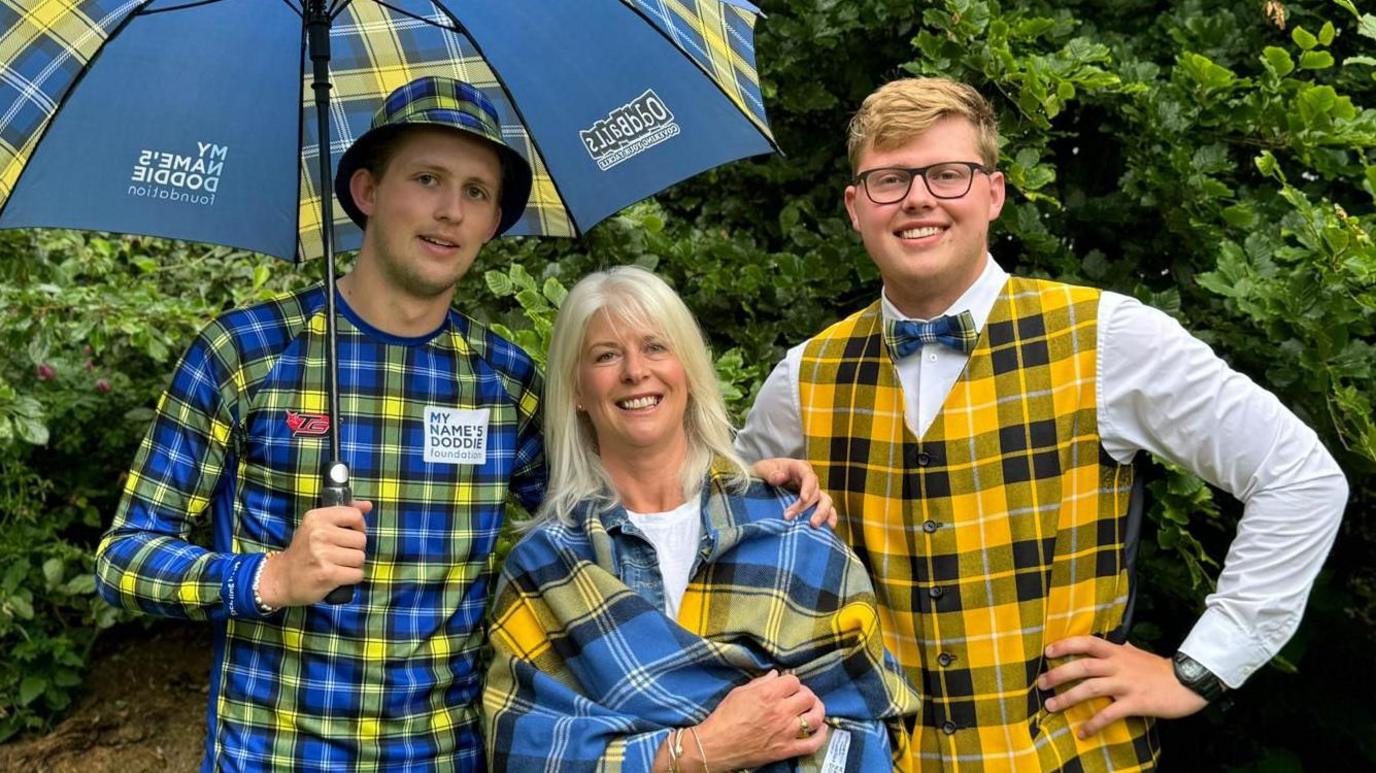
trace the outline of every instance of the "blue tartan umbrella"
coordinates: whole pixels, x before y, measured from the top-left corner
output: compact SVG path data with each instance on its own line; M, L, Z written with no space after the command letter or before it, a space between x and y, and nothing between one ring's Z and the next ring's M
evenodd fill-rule
M334 359L334 249L358 249L362 234L330 196L333 161L367 129L372 115L390 91L421 76L448 76L480 87L499 109L502 137L531 163L535 179L525 214L506 234L574 236L622 208L707 168L775 149L763 108L753 55L754 6L736 0L0 0L0 228L57 227L144 234L233 246L290 259L324 256L327 261L327 377L332 459L326 470L326 504L348 502L348 469L339 461L338 382Z
M416 77L442 74L483 88L500 109L503 135L530 160L537 176L525 216L509 234L574 236L628 205L709 167L773 150L752 55L755 7L736 0L51 0L0 0L0 227L60 227L146 234L228 245L291 259L324 255L318 118L307 29L314 10L328 26L328 148L334 160L364 130L385 94ZM332 207L338 249L357 249L362 235L338 207Z

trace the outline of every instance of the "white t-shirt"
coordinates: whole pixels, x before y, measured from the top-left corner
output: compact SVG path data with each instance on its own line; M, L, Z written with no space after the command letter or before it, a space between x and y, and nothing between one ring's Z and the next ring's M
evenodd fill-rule
M676 620L682 598L686 590L694 560L698 551L702 529L699 504L694 497L671 511L655 513L638 513L630 510L626 511L630 520L645 536L655 548L664 588L666 615Z

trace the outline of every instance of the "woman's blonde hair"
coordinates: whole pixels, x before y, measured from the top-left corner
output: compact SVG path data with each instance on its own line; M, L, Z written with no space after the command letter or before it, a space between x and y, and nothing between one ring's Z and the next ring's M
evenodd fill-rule
M578 282L563 301L553 329L548 355L544 403L544 434L550 473L547 493L535 523L553 519L574 526L573 510L581 501L594 500L606 508L620 499L598 453L595 431L588 417L576 408L579 369L587 330L596 313L605 313L614 322L631 329L654 331L681 362L689 386L685 419L688 451L681 477L685 497L693 497L713 463L721 460L730 468L733 485L745 485L750 472L732 448L732 429L704 337L693 315L674 290L652 272L632 265L592 273Z
M976 145L983 163L991 169L997 165L999 136L996 116L991 106L978 91L971 86L944 78L909 78L888 82L868 96L850 122L848 130L847 152L853 173L859 172L860 155L868 148L884 151L900 147L931 128L937 121L949 116L963 117L972 123L976 130Z

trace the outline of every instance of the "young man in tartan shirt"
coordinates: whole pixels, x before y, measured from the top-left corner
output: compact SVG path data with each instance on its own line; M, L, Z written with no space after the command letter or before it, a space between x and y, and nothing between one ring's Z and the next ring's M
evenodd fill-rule
M199 335L180 362L131 472L115 522L99 548L100 593L112 603L160 616L212 620L216 633L204 770L478 770L484 764L477 709L484 611L495 566L491 557L508 493L533 508L543 495L545 468L538 422L539 377L529 355L450 307L456 285L486 242L518 221L530 190L530 166L502 141L495 108L477 89L447 78L421 78L392 93L365 134L340 159L336 193L365 233L354 269L338 282L341 444L358 501L343 507L317 506L325 456L324 287L222 314ZM192 525L210 518L213 550L186 541ZM354 601L336 606L318 604L333 588L356 584Z
M876 302L791 350L765 382L737 444L746 457L800 456L810 461L837 502L841 532L874 575L887 643L927 699L914 742L924 770L1153 770L1158 756L1152 719L1191 715L1267 662L1296 630L1310 587L1334 538L1348 490L1340 470L1313 433L1270 394L1230 368L1165 314L1116 293L1008 275L988 253L988 228L1005 203L1005 178L997 169L997 127L991 106L971 87L941 79L907 79L885 85L867 99L851 123L848 151L855 177L844 193L846 209L884 281ZM1142 503L1131 463L1144 450L1181 465L1243 500L1245 515L1204 613L1172 658L1126 644Z

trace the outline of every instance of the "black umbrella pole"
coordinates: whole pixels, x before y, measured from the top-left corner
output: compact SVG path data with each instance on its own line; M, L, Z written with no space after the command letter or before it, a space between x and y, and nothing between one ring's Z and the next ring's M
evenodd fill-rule
M340 396L337 360L336 303L336 271L333 248L332 167L328 110L330 86L328 65L330 57L329 37L330 19L325 0L310 0L306 21L310 54L313 64L313 87L317 112L319 172L321 204L321 237L327 277L326 296L326 367L329 420L328 432L330 457L324 468L321 501L322 506L344 506L352 501L349 467L342 459L340 437ZM341 586L331 591L323 600L329 604L350 603L354 597L354 586Z

